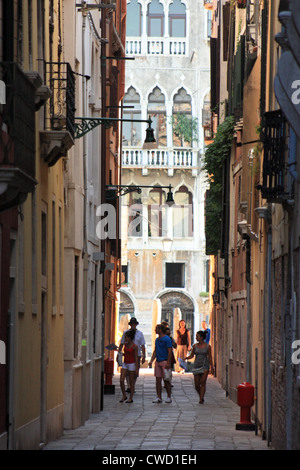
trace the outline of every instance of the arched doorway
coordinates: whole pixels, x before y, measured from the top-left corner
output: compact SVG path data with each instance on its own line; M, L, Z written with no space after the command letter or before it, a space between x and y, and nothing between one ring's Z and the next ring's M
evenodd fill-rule
M134 313L135 313L135 309L134 304L131 298L124 292L120 291L119 312L119 325L123 323L122 318L128 315L131 317L135 316Z
M194 337L194 311L195 311L193 302L190 297L185 294L181 292L175 291L171 291L163 294L159 296L161 303L161 320L167 320L170 326L171 331L173 331L173 324L174 308L180 308L181 312L182 319L186 321L186 326L190 331L192 342Z

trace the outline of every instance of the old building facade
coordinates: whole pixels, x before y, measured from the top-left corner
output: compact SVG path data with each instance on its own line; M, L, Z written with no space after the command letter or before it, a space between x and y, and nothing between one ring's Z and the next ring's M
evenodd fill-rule
M219 200L222 205L220 226L221 234L214 255L214 282L211 289L215 299L213 311L213 344L215 353L217 376L230 397L237 401L239 383L246 381L255 386L255 399L252 416L258 433L276 449L299 449L299 361L296 356L299 334L299 266L298 247L299 239L298 200L299 184L297 169L298 160L297 109L298 100L293 99L296 87L294 82L299 74L299 59L294 48L299 37L297 31L299 8L295 2L266 1L239 1L233 2L219 1L207 2L214 13L212 49L212 88L216 93L213 125L215 130L214 149L220 140L225 143L224 122L232 122L232 126L227 134L230 144L222 163L223 190Z
M209 46L210 16L202 3L184 0L166 1L130 0L127 4L127 28L126 53L135 59L126 63L126 91L123 103L123 117L145 120L151 117L156 141L156 147L144 143L147 124L135 122L124 123L122 139L122 185L141 186L141 193L132 192L122 198L122 255L123 283L120 290L119 322L125 313L137 317L147 342L147 353L151 354L154 322L167 319L172 329L177 326L179 317L184 319L191 332L193 341L202 321L209 322L208 307L208 258L205 254L204 207L206 176L202 169L202 159L207 137L204 132L205 112L209 108L210 96ZM170 184L175 204L168 206L168 197Z
M60 436L65 428L73 428L83 424L91 412L99 411L103 405L104 373L104 343L114 340L114 307L116 296L118 245L116 241L99 238L96 231L98 208L106 202L106 185L110 182L111 174L118 175L117 149L119 121L107 122L108 117L118 118L118 105L124 93L124 67L117 58L124 55L126 10L125 1L107 2L79 2L55 0L48 1L15 0L11 2L0 2L1 22L1 210L0 219L1 239L0 404L0 449L37 449Z

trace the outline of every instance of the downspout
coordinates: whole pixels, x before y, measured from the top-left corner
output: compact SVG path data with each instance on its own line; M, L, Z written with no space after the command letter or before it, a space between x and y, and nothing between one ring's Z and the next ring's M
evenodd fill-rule
M105 352L104 348L105 338L105 252L106 246L105 239L101 239L101 252L103 253L104 259L100 263L100 272L102 275L102 309L101 313L102 317L102 324L101 359L102 364L101 369L101 390L100 409L103 410L104 400L104 364ZM105 10L102 10L101 15L101 83L102 117L106 117L106 39L106 15ZM100 155L101 161L101 204L106 204L106 131L104 126L101 126L101 151Z
M87 207L88 199L87 194L88 190L87 183L87 138L85 134L82 138L83 150L83 166L84 188L83 226L83 250L82 254L83 260L83 310L82 314L83 318L82 327L81 354L81 359L83 368L82 371L82 408L81 412L83 424L85 422L86 414L86 371L87 349L87 300L88 278L88 257L87 234ZM83 11L82 40L82 98L83 116L87 116L86 103L86 83L85 56L86 44L85 40L86 34L86 19L87 13Z
M267 251L267 282L268 290L267 297L268 295L267 317L265 320L267 330L266 332L264 344L267 349L266 354L265 369L267 372L267 389L265 392L265 401L266 399L265 408L266 418L267 440L268 446L270 445L271 441L272 410L271 389L272 382L271 369L271 301L272 291L271 286L272 278L271 280L272 257L272 232L271 221L269 224L267 238L268 242Z

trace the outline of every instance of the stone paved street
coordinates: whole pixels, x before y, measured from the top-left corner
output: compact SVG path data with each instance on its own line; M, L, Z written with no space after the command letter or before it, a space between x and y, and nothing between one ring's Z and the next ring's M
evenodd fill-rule
M87 450L126 451L138 450L149 451L185 451L210 450L270 450L265 441L253 431L237 431L234 426L239 422L240 408L228 398L216 379L209 375L204 404L200 405L194 386L192 374L179 375L173 372L172 404L165 403L166 391L163 392L163 404L153 404L152 400L156 397L153 370L142 369L138 379L133 404L119 403L121 397L118 374L114 374L115 395L104 395L104 409L101 413L92 415L85 425L75 430L67 430L61 438L54 442L49 443L44 449L49 450Z

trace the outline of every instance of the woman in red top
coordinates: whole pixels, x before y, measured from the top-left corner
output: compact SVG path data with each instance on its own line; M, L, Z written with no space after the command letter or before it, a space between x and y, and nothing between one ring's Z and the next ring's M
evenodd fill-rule
M178 328L177 333L176 344L177 342L176 357L177 363L175 367L176 371L179 373L184 373L184 371L179 365L178 359L180 358L184 360L185 356L186 358L187 353L191 348L191 342L190 333L188 329L186 328L186 324L184 320L180 320L179 323L179 330Z
M126 403L132 403L133 399L135 380L135 376L138 370L138 347L133 341L135 334L135 330L128 330L125 335L124 359L121 371L120 380L120 385L123 396L120 402L122 403L127 399ZM128 401L125 391L125 379L127 374L129 374L130 394L129 400Z

